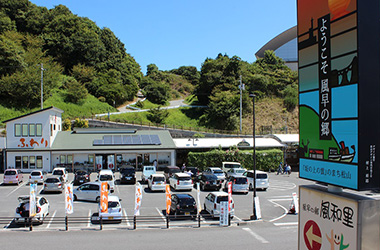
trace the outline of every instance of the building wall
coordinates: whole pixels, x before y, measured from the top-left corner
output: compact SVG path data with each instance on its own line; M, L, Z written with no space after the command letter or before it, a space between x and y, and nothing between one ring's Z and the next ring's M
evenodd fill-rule
M46 171L47 172L51 172L50 157L50 152L44 151L37 152L35 151L31 151L27 152L23 151L24 152L7 152L7 168L18 168L22 170L24 172L30 172L36 169L40 169ZM37 161L40 156L42 159L42 167L40 168L37 165ZM20 157L21 159L21 166L16 166L16 159ZM32 160L33 156L35 159L35 163L33 166ZM24 163L24 159L27 159L27 167L26 164L22 164Z

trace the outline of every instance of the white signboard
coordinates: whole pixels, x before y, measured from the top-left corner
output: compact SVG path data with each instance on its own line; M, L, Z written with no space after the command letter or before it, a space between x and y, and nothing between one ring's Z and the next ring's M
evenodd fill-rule
M299 228L299 249L312 250L326 249L331 250L356 249L357 244L358 218L358 206L356 201L347 198L323 191L300 186Z
M66 214L72 214L73 212L73 184L66 184L65 187L65 206Z
M30 188L29 205L29 217L33 217L35 216L37 211L36 210L36 198L37 188L37 184L30 184Z
M226 201L221 201L220 204L220 216L219 220L220 226L228 226L229 212L228 206L228 202Z
M135 216L140 215L140 211L142 196L142 188L141 184L137 184L139 185L136 185L135 194L135 209L134 214Z

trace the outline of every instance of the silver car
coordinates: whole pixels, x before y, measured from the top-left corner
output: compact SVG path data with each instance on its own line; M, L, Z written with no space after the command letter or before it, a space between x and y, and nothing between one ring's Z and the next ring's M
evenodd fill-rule
M95 182L89 182L81 185L73 190L73 197L74 201L76 200L80 200L93 201L100 202L100 196L101 182L97 181Z
M43 191L46 193L47 192L60 192L62 193L64 189L64 181L63 177L59 176L51 176L53 177L48 177L44 182L44 187Z

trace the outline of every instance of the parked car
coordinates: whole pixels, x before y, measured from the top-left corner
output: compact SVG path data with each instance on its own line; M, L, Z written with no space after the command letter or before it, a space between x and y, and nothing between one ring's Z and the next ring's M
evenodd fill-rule
M213 174L217 176L219 180L224 181L225 179L225 175L223 171L219 168L215 167L211 167L207 168L205 172Z
M174 174L177 173L181 173L180 168L176 166L167 166L166 168L165 166L164 173L165 177L167 182L168 182L170 177Z
M108 208L106 213L102 213L100 207L100 202L99 205L99 216L101 216L103 221L104 220L119 222L120 223L122 219L122 208L119 197L113 195L109 195L111 196L108 196Z
M195 182L199 182L200 184L200 190L212 190L210 189L216 190L220 190L220 189L222 186L222 181L218 179L216 175L209 173L201 173L195 180Z
M120 175L120 183L126 183L135 184L136 182L136 172L134 167L130 166L122 168L120 170L121 177Z
M52 175L62 176L63 177L63 181L66 182L67 182L68 174L65 168L60 168L61 167L57 168L54 168L52 172Z
M171 197L170 215L174 215L176 217L179 215L190 216L192 217L197 215L197 205L195 199L189 194L173 194Z
M102 182L107 181L107 182L109 186L109 190L112 194L114 192L115 186L115 179L113 171L108 169L104 169L106 170L101 170L98 174L97 181Z
M227 177L232 176L241 176L245 173L243 172L246 172L246 169L242 168L233 168L229 169L226 173L226 175Z
M47 174L43 171L39 170L34 170L30 173L29 178L29 184L37 183L38 184L43 184L44 182L45 174Z
M23 181L23 176L22 172L18 169L6 169L4 173L3 184L17 184L17 185Z
M248 181L247 177L241 176L231 176L229 177L228 177L225 183L225 189L227 192L228 186L228 182L232 182L232 191L233 193L237 193L238 192L247 194L249 190Z
M184 173L177 173L170 177L169 179L169 183L171 187L175 190L192 190L192 187L193 183L191 178L188 174Z
M268 187L269 189L269 180L268 175L266 172L257 170L256 173L256 189L261 189L265 191ZM254 172L253 170L249 170L244 173L243 176L247 177L249 185L249 189L252 190L253 190L254 184L253 186Z
M222 167L221 169L225 172L226 172L231 169L236 168L241 168L241 164L238 162L222 162Z
M78 200L93 201L99 202L100 200L100 194L101 182L97 181L95 182L89 182L81 185L73 190L73 197L74 201Z
M218 191L216 192L212 192L208 194L205 198L204 203L204 210L209 213L210 213L212 217L220 217L220 202L223 201L227 201L228 203L228 193L224 192L220 192ZM230 206L230 218L234 218L234 202L232 198Z
M152 191L165 191L166 185L165 176L162 174L152 174L148 179L148 188Z
M44 182L44 187L43 191L44 193L49 192L60 192L62 193L64 189L64 185L65 183L62 176L52 176L47 178L46 178Z
M90 174L85 170L78 170L75 172L73 184L75 185L79 185L85 183L90 182Z
M156 167L154 166L143 166L142 175L142 182L145 183L151 175L156 173Z
M20 203L16 209L15 216L15 223L25 223L25 219L29 218L30 201L30 196L20 196L22 197L18 197L18 199ZM50 206L48 200L45 198L40 196L36 196L36 214L33 219L33 220L38 222L42 224L45 218L49 213L49 210Z

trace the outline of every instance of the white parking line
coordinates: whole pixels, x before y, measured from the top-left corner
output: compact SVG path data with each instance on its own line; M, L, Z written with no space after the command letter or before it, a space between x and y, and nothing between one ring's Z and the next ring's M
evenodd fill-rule
M276 226L292 226L297 225L298 227L298 222L287 222L285 223L272 223Z
M130 226L130 223L128 219L128 216L125 209L123 209L124 216L126 217L127 226Z
M245 231L249 233L258 240L262 243L267 244L265 243L269 243L269 241L268 241L261 236L254 232L249 228L241 228Z
M268 199L268 201L283 209L284 211L284 213L280 216L271 220L269 220L269 222L273 222L281 219L287 215L288 211L286 208L278 203L274 202L280 200L284 200L282 199ZM284 199L286 200L292 200L290 199Z
M8 228L12 223L15 219L13 218L9 223L8 225L4 227L4 231L6 229L8 229Z
M235 215L234 218L235 218L240 221L244 221Z
M56 214L57 210L55 210L46 228L47 230L49 228Z
M93 211L89 210L89 214L88 215L89 218L87 226L88 227L92 226L91 225L91 220L92 212Z
M13 193L26 184L26 182L23 182L22 185L20 185L15 189L6 196L8 197Z
M166 219L162 212L156 207L157 212L159 213L162 219L166 222Z

